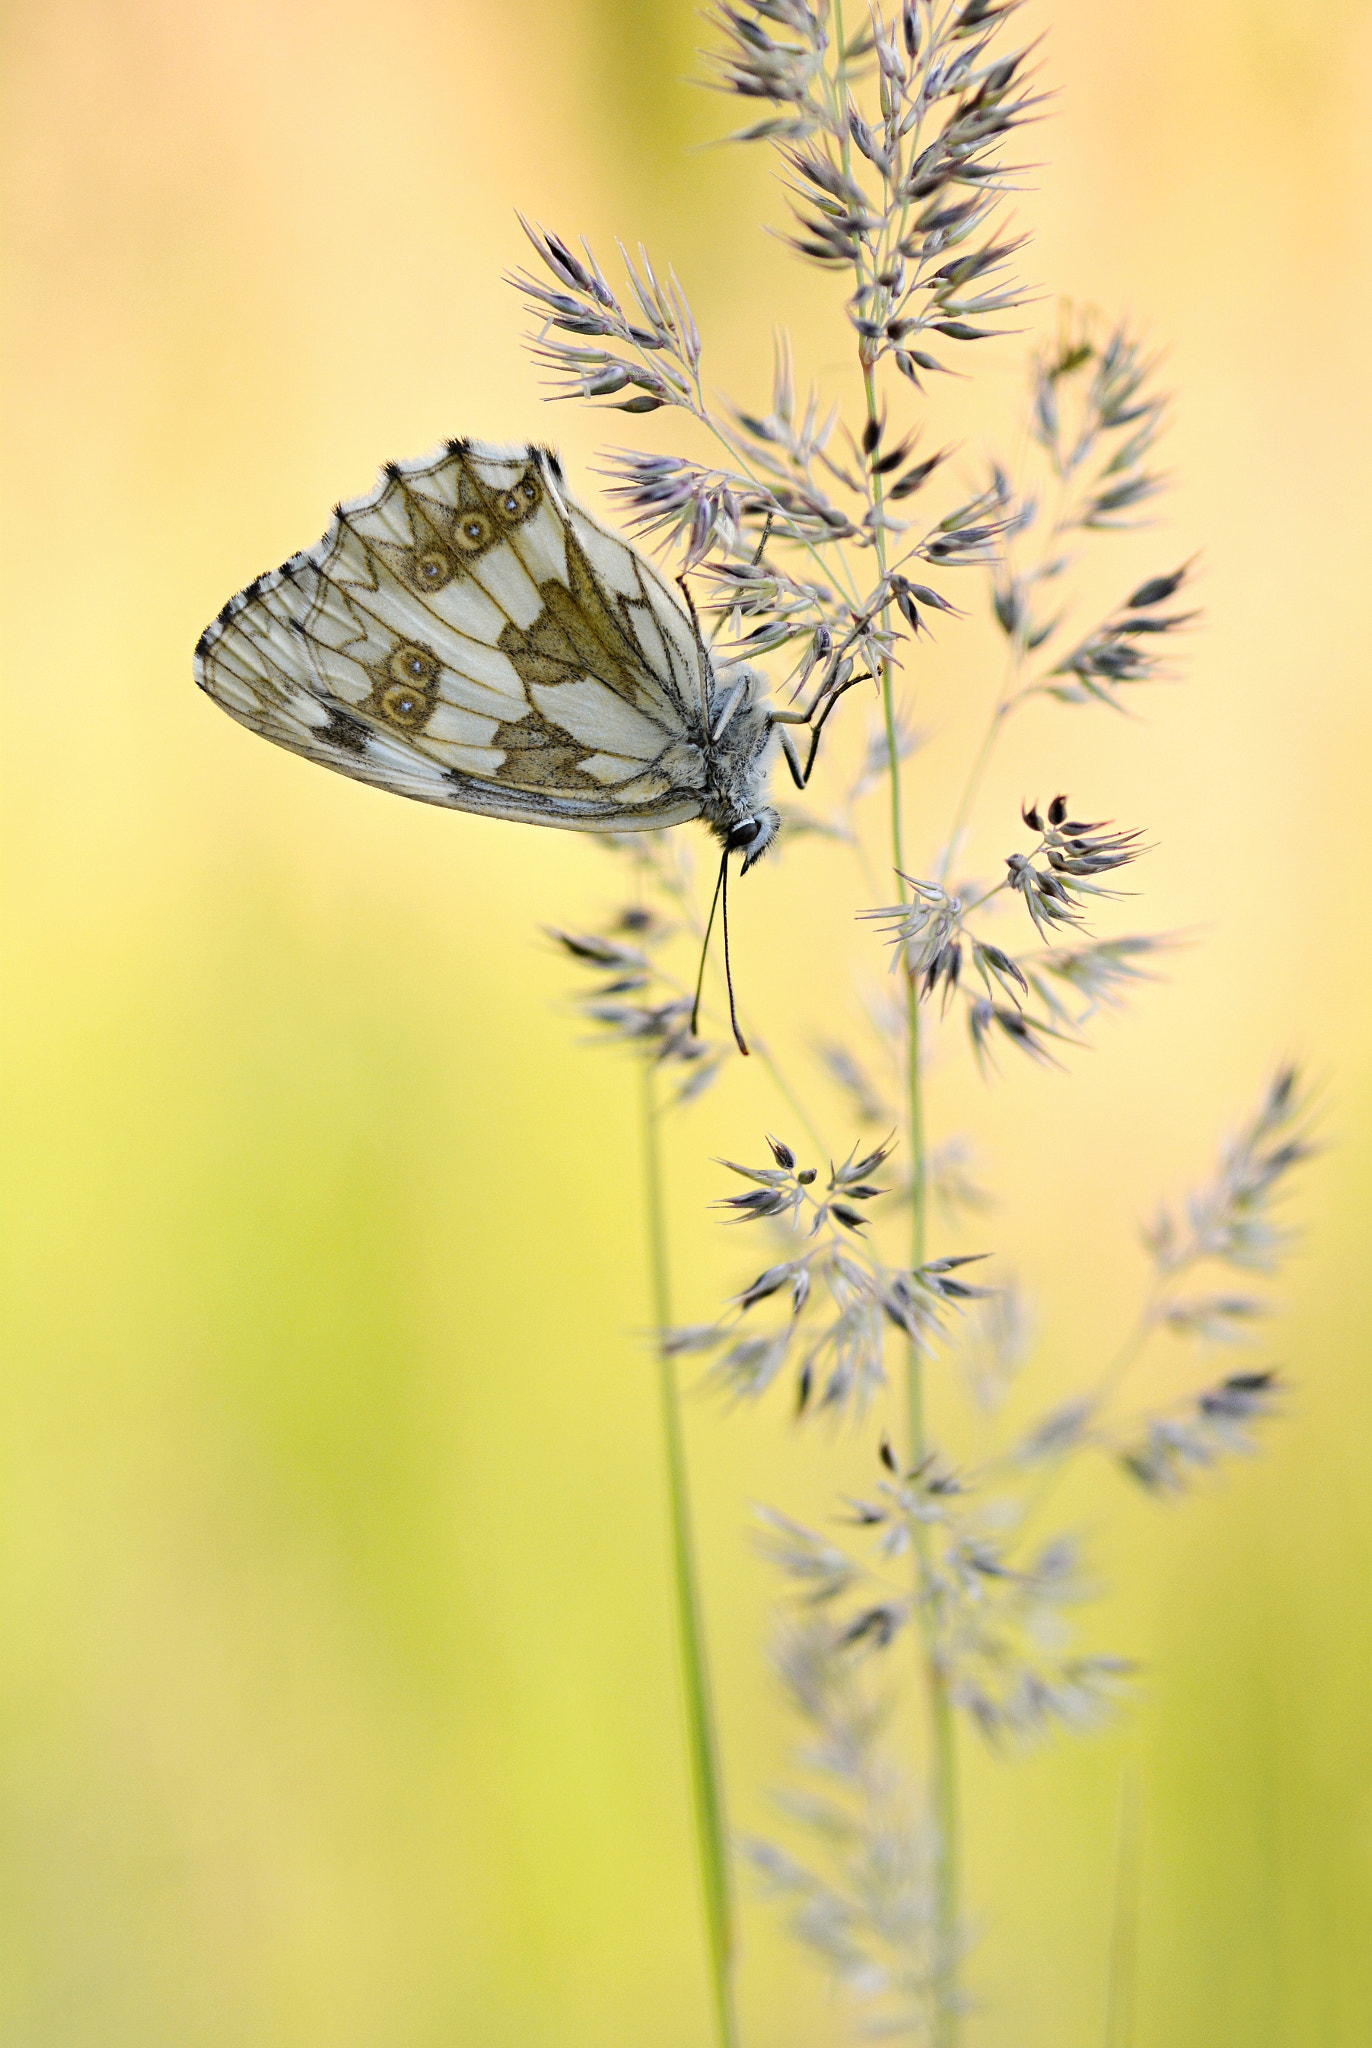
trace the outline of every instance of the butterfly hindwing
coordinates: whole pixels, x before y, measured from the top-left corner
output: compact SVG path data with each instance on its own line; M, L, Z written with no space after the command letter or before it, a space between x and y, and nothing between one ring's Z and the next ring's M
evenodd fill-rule
M438 804L583 829L656 827L698 816L711 679L685 614L651 565L567 498L555 457L545 450L455 442L421 462L389 466L373 493L339 509L323 541L251 585L227 605L197 646L196 680L234 716L269 739L356 778Z

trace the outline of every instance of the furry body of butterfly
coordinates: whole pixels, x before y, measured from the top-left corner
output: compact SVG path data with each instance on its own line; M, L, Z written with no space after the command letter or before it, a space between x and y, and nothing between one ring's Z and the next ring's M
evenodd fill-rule
M419 800L524 822L588 831L649 830L700 818L746 870L774 840L781 820L764 798L778 726L806 722L804 714L770 709L759 672L742 663L716 666L694 623L655 567L568 497L557 456L546 448L451 441L427 458L387 466L371 494L338 508L324 538L231 598L196 645L195 680L232 716L264 737L346 775ZM796 751L783 734L786 759L800 782Z

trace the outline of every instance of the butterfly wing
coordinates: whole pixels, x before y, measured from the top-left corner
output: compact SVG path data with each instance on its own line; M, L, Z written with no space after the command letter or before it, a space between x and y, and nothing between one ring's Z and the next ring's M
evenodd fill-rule
M388 467L372 494L339 508L324 538L230 600L196 646L195 680L233 716L268 739L349 776L422 800L519 820L580 829L650 829L700 815L712 679L685 613L652 566L567 497L556 458L547 450L452 442L432 457Z

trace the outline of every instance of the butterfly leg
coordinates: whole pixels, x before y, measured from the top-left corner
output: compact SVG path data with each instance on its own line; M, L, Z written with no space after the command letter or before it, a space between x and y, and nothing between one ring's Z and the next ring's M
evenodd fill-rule
M772 723L780 729L779 736L783 754L796 787L802 790L806 787L815 762L824 725L840 697L858 681L870 679L868 672L858 672L846 678L841 684L821 693L807 711L772 711ZM786 727L803 726L809 729L809 747L803 763L799 749Z

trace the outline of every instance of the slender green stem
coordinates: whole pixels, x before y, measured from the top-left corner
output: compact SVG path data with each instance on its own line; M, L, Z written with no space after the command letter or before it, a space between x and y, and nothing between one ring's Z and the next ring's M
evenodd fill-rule
M920 1652L928 1704L931 1745L931 1803L934 1849L935 1935L932 2029L934 2048L956 2048L959 2028L958 1978L959 1856L956 1731L946 1672L937 1639L937 1612L927 1596L931 1580L928 1529L921 1523L916 1528L916 1551L922 1625ZM912 1265L919 1266L926 1256L927 1170L921 1082L919 996L916 976L907 973L909 1087L908 1110L912 1167ZM911 1466L916 1468L926 1456L922 1355L912 1342L906 1352L907 1423Z
M959 1841L956 1735L953 1709L943 1664L931 1655L927 1661L933 1740L932 1800L935 1826L935 1964L933 2038L936 2048L955 2048L959 2033L958 1963Z
M918 1605L921 1622L920 1657L928 1705L930 1736L930 1798L934 1848L934 1976L932 1988L932 2039L936 2048L956 2048L959 2029L958 1973L959 1861L956 1731L946 1672L938 1641L938 1613L928 1594L932 1580L929 1532L922 1522L914 1528ZM907 972L908 1036L908 1114L912 1168L912 1265L924 1263L927 1202L927 1168L921 1082L918 978ZM911 1469L922 1464L928 1448L924 1414L923 1357L912 1342L906 1353L907 1427Z
M920 1656L930 1730L930 1806L934 1843L935 1920L931 2023L934 2048L956 2048L958 2033L958 1906L959 1888L957 1766L954 1717L938 1637L938 1615L929 1595L932 1580L929 1535L924 1524L915 1525L916 1594L920 1625ZM905 971L907 1015L907 1126L911 1179L911 1264L918 1267L926 1258L927 1158L922 1092L920 1011L917 977ZM881 686L889 771L892 862L897 871L901 901L906 899L900 754L895 710L893 664L888 655L881 663ZM912 1341L906 1351L907 1452L912 1470L923 1463L927 1447L924 1411L923 1357ZM883 485L879 471L873 477L878 563L885 574L885 539L881 521ZM878 418L874 369L864 362L863 373L868 420Z
M1136 1778L1129 1772L1122 1782L1118 1843L1115 1896L1104 2031L1104 2048L1129 2048L1133 2038L1135 1970L1137 1951L1140 1875L1138 1789Z
M668 1476L673 1576L696 1834L717 2048L739 2048L733 1997L733 1912L718 1744L700 1608L676 1361L661 1340L672 1323L667 1237L655 1067L644 1060L642 1101L648 1243Z

